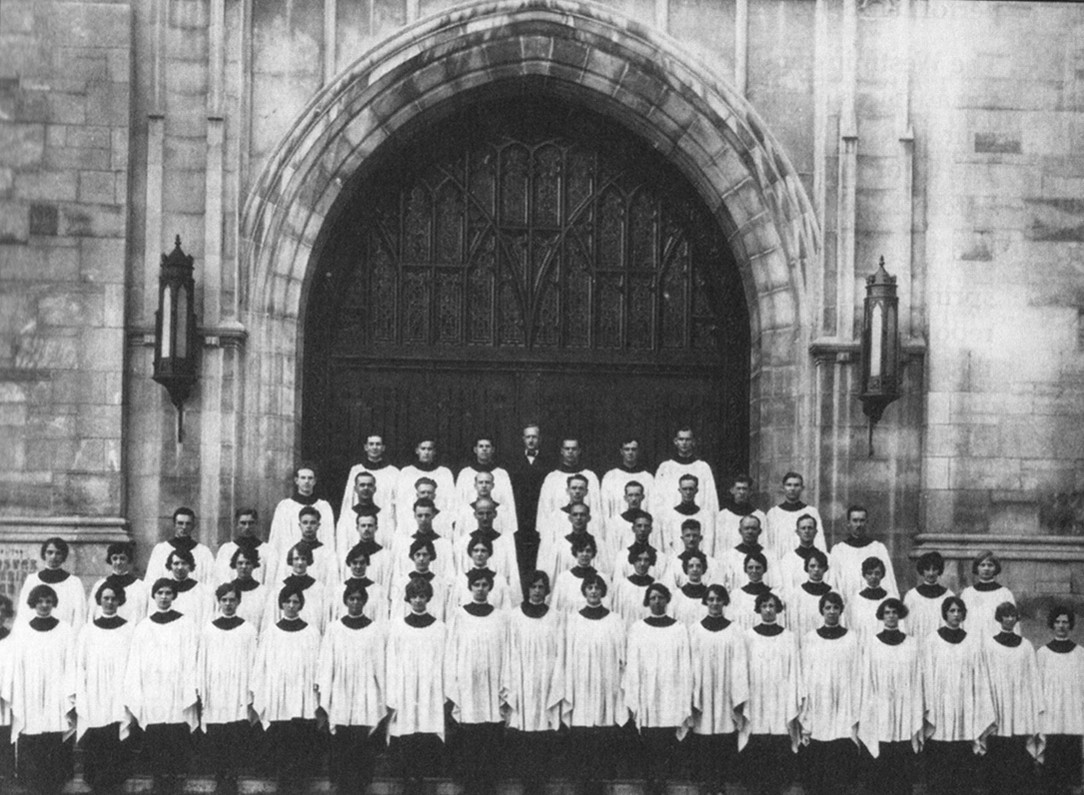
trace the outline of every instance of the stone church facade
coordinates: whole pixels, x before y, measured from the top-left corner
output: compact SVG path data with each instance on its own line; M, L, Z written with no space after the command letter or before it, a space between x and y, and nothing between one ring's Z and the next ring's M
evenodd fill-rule
M75 539L75 569L88 577L104 568L102 543L131 536L145 557L179 504L196 509L203 541L228 539L235 508L255 503L266 519L288 489L291 464L334 448L333 473L364 432L381 431L408 453L415 420L372 414L374 383L398 377L405 394L458 378L474 389L508 383L509 402L478 425L507 425L500 444L511 453L516 425L540 407L515 401L583 374L582 395L600 395L598 378L651 377L654 414L701 390L685 407L714 446L718 470L748 469L767 508L785 471L800 470L833 538L841 538L846 505L868 504L873 528L905 571L917 550L938 549L951 559L950 580L962 584L977 549L994 548L1006 561L1006 581L1031 609L1084 592L1084 12L1077 4L947 0L481 0L118 0L114 2L7 0L0 7L0 533L4 592L13 592L51 534ZM177 238L194 259L201 346L198 385L184 407L184 441L178 443L176 411L152 375L160 261ZM903 392L871 433L858 397L864 284L881 258L898 281ZM501 198L528 184L525 203L485 205L486 187L464 189L441 216L422 158L454 137L442 174L491 143ZM650 273L636 294L636 243L634 199L654 185L662 198L644 199L650 240L688 238L705 259L671 267L666 245L655 246L660 272L684 273L684 305ZM451 217L450 248L472 257L472 222L523 211L522 221L496 221L495 264L442 268L440 228ZM516 237L544 242L552 230L567 275L522 277L538 294L513 290ZM428 236L417 258L397 249L395 286L382 295L378 252L361 238L387 226ZM613 216L623 232L605 242L605 167L630 203ZM536 170L521 186L497 143L515 138ZM570 210L578 173L598 196L587 222ZM586 259L577 293L572 239L583 232ZM685 204L694 205L673 235L658 218ZM381 197L403 197L401 217L382 217ZM564 197L545 219L545 176ZM455 417L481 393L468 392L442 409ZM561 153L551 173L541 165L550 140ZM502 312L515 301L525 315L503 327ZM388 338L370 314L388 307ZM410 197L429 207L412 227ZM616 245L625 253L615 270L603 262ZM342 482L324 483L336 505ZM591 316L581 344L573 326ZM595 166L572 165L581 149ZM463 442L447 429L446 449ZM479 293L494 300L471 310Z

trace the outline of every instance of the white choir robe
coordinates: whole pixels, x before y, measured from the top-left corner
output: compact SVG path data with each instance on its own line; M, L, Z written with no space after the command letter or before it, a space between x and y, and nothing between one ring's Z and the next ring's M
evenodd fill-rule
M257 582L255 587L248 590L241 590L241 597L236 614L250 624L258 633L262 631L267 607L269 589L266 585ZM217 618L221 614L216 600L213 618Z
M923 740L924 686L921 651L918 641L909 635L899 645L888 645L874 636L864 645L860 676L861 700L858 736L874 758L879 757L880 743L910 742L915 754L921 750Z
M318 701L316 690L316 672L322 635L312 623L304 622L306 626L296 631L283 630L275 623L270 624L260 635L253 675L253 708L265 730L273 722L315 718Z
M626 705L638 728L674 728L678 739L683 739L692 723L692 666L688 629L683 623L674 619L672 624L658 627L648 624L646 620L638 621L628 632L627 658L623 683Z
M74 711L76 704L75 636L70 625L59 619L53 628L43 631L36 630L28 623L17 625L5 643L11 643L9 677L0 689L3 699L10 703L12 719L11 742L16 743L19 734L34 735L61 731L67 737L75 730Z
M511 589L514 604L518 605L522 595L520 574L517 561L514 535L503 533L492 540L493 552L486 565L497 574L504 579ZM454 573L464 573L475 567L469 552L469 537L464 537L461 541L457 541L453 547Z
M774 571L770 568L768 573L772 575L771 580L779 590L785 593L792 593L810 578L805 568L806 558L799 554L795 549L789 551L780 559L776 561ZM829 567L822 580L830 586L834 586L834 580L832 576L832 571Z
M689 627L692 668L692 683L693 733L700 735L727 734L739 731L746 720L743 712L749 698L749 675L746 640L743 630L733 623L717 631L710 631L699 622Z
M749 672L749 697L743 712L747 720L739 731L739 750L746 746L751 735L784 735L790 737L792 750L797 751L799 739L799 688L800 666L797 641L792 632L785 629L779 634L771 637L762 635L751 628L745 631Z
M15 606L16 618L13 627L21 624L25 624L35 617L36 613L34 608L28 605L30 591L39 585L46 584L56 592L58 602L50 615L69 625L76 636L85 622L87 614L86 597L81 579L70 573L62 581L55 583L46 583L40 578L40 571L32 573L25 579Z
M599 550L597 558L598 568L608 575L613 576L615 568L614 561L619 558L624 564L624 554L627 554L627 548L634 543L635 537L632 528L632 522L619 514L605 520L601 526L601 537L596 536L596 541L599 545ZM658 536L653 530L652 536ZM658 550L657 544L651 543Z
M1041 735L1043 728L1042 718L1045 711L1045 702L1038 669L1035 648L1024 638L1017 647L1008 647L991 638L984 639L983 648L986 669L989 675L996 719L996 726L991 736L1006 737L1025 737L1027 750L1035 759L1040 759L1046 742Z
M290 497L281 500L276 506L270 526L267 542L260 549L262 565L269 569L266 573L266 579L275 579L276 570L269 562L284 559L289 549L302 539L299 513L306 505ZM333 509L327 500L318 499L310 506L317 510L320 516L320 521L317 533L318 540L336 550L336 527Z
M170 555L176 548L167 540L158 543L153 547L145 570L144 582L148 590L158 578L171 576L171 571L166 565ZM199 582L210 584L214 582L215 559L214 555L208 547L201 543L198 543L190 550L196 566L191 571L189 576Z
M572 527L569 513L570 505L563 505L558 509L540 517L536 526L536 530L539 535L540 550L544 547L552 545L560 539L572 532ZM601 543L600 539L604 536L606 529L603 518L596 518L593 511L586 527L586 531L595 537L597 543Z
M402 618L395 618L390 622L387 646L387 671L386 699L391 718L389 724L389 736L396 737L413 734L435 734L444 740L444 704L446 697L444 674L444 657L446 642L446 625L437 619L427 627L412 627Z
M449 540L454 545L457 537L456 524L456 518L460 512L459 506L454 506L446 510L443 509L433 517L432 528L438 535ZM418 531L417 521L412 511L408 513L406 511L398 513L396 529L390 541L393 546L403 538L409 537Z
M753 508L750 504L748 513L735 513L727 507L722 507L716 517L715 526L715 547L711 553L717 557L721 556L724 551L735 547L742 543L742 539L739 529L741 519L750 514L756 516L760 522L762 534L766 531L767 521L765 513L759 509Z
M536 568L544 572L549 576L551 584L555 584L556 580L560 573L577 565L577 558L571 553L572 543L570 538L574 534L569 532L548 541L543 539L540 544L536 561ZM596 546L598 546L598 538L591 533L591 522L588 526L587 534L594 538Z
M0 727L10 727L12 723L11 704L12 695L9 690L12 681L11 674L11 668L14 657L14 643L10 633L0 640Z
M550 472L545 478L541 487L536 518L536 526L540 531L549 516L568 504L568 478L575 474L581 475L587 479L588 491L584 501L590 508L592 520L601 524L606 515L603 509L601 499L601 488L597 475L589 469L580 469L570 473L559 469Z
M388 592L382 585L377 582L373 582L366 587L367 599L362 614L373 622L387 622L390 617L390 608ZM343 595L347 586L345 581L330 593L334 600L335 606L331 614L336 621L349 614L343 599Z
M858 746L857 730L861 703L860 679L862 646L856 633L849 630L841 637L832 640L821 637L817 630L811 630L801 642L800 714L799 719L803 739L825 742L841 739L850 739Z
M660 579L672 589L681 587L688 582L687 574L684 569L683 551L661 558L663 569ZM703 575L703 582L707 584L725 582L724 566L717 559L707 555L706 569Z
M649 585L655 580L649 574L645 585L639 585L632 581L627 576L614 580L612 589L606 594L611 597L612 610L621 617L627 630L635 623L650 615L650 609L643 603Z
M628 544L618 550L611 566L612 572L606 572L616 583L635 573L634 565L628 560L629 548L633 542L631 535ZM667 560L655 546L657 562L648 569L648 575L656 579L662 578L665 573L664 568Z
M416 481L424 477L434 480L437 485L434 502L439 511L450 514L454 512L459 502L455 485L455 479L450 469L445 466L438 466L428 471L420 468L415 464L409 464L398 471L392 499L397 508L397 519L405 515L413 515L413 504L417 498Z
M256 627L247 621L230 630L218 628L211 620L201 628L197 658L196 688L201 700L201 719L204 727L210 724L223 724L241 721L251 721L254 715L249 713L253 703L253 672L256 668L258 635Z
M383 547L378 551L370 555L370 561L366 571L366 576L383 586L390 593L391 586L396 576L392 550L388 547ZM349 574L350 568L344 565L344 573ZM345 556L343 560L345 565Z
M818 532L814 539L814 546L827 554L827 545L825 540L826 530L822 519L816 507L804 504L801 509L794 511L785 509L782 505L773 506L765 515L765 519L761 526L764 531L759 541L778 559L799 543L796 533L798 519L805 514L813 516L817 521Z
M1045 645L1037 651L1037 663L1044 700L1045 710L1042 716L1042 731L1044 735L1060 734L1069 735L1084 735L1084 647L1076 645L1068 652L1063 653L1055 652Z
M730 598L730 604L726 609L726 616L743 629L750 629L760 621L760 616L754 609L758 591L746 590L752 584L747 581L744 585L729 592ZM784 610L777 615L776 622L781 626L788 626L787 619L787 614ZM776 594L782 599L781 594ZM794 641L797 645L797 637Z
M668 508L680 501L679 483L682 476L692 474L698 478L698 492L694 502L714 517L719 511L718 494L712 468L705 460L697 458L689 462L681 462L673 458L661 462L655 473L651 503L644 502L653 515L658 515Z
M622 688L622 674L625 665L626 635L624 621L612 611L599 620L589 619L577 612L567 616L565 640L560 664L563 678L563 690L561 708L562 722L571 728L623 726L629 717Z
M601 480L600 489L600 495L603 513L602 518L607 519L617 516L626 511L628 506L625 500L625 487L628 482L635 481L641 484L644 490L644 498L642 506L650 506L654 485L654 475L646 469L632 472L622 467L617 467L606 472Z
M577 577L572 568L559 573L553 584L549 602L552 607L562 613L568 613L577 611L587 606L586 598L582 592L583 577ZM598 573L606 583L607 589L606 595L602 597L601 605L610 609L612 603L612 596L613 588L610 581L606 576Z
M238 548L238 544L232 540L224 543L220 546L215 556L213 575L212 581L215 586L231 581L236 578L236 572L231 566L232 559ZM252 578L260 582L264 582L268 564L270 545L266 543L260 543L255 548L260 557L260 565L253 570Z
M499 610L509 610L518 605L522 599L522 594L514 594L506 579L498 573L495 573L494 582L487 601ZM456 608L469 604L473 601L473 596L467 579L468 571L455 575L455 584L451 597L454 601L448 607L449 614L454 614Z
M435 594L428 604L428 612L437 619L443 622L450 609L455 607L454 582L438 574L429 580ZM389 599L389 614L392 622L400 620L411 613L411 607L405 599L405 589L411 578L409 572L397 577L393 583Z
M801 648L808 633L823 625L823 619L819 608L820 600L824 594L830 592L830 588L824 589L824 593L813 583L807 581L785 597L787 625L795 634ZM848 626L845 616L841 616L841 625Z
M514 523L516 515L516 509L513 489L508 471L501 467L493 467L491 471L494 478L494 486L491 493L492 499L508 512ZM455 487L456 501L460 507L471 504L477 497L477 492L475 486L475 477L480 470L473 466L466 466L456 476Z
M351 507L356 503L355 482L357 475L363 472L369 472L375 477L376 489L372 501L383 510L379 513L379 526L377 541L383 544L381 532L386 533L389 541L396 525L396 516L399 507L395 502L395 492L398 479L399 469L393 465L387 464L375 469L369 467L367 463L363 462L352 466L347 477L340 509L339 517L355 515Z
M191 618L194 627L199 628L212 617L216 606L216 602L211 586L205 585L190 577L184 582L190 582L194 584L185 591L177 590L175 598L171 608ZM146 614L152 614L156 609L152 596L148 602ZM170 578L176 587L179 582Z
M339 517L335 531L335 546L337 559L341 561L345 571L345 562L347 555L352 548L360 542L360 534L357 528L357 521L358 515L351 507ZM398 532L394 512L378 507L375 515L377 519L377 526L374 536L374 542L386 549L390 548Z
M534 618L525 614L522 608L517 608L508 615L508 633L505 645L506 658L502 670L503 678L501 691L507 710L507 726L523 732L554 731L560 727L560 706L563 689L559 662L564 630L564 616L552 607L542 617Z
M701 596L689 596L684 592L693 585L688 583L674 591L672 601L668 612L679 621L688 627L698 623L709 614Z
M458 558L449 538L440 535L432 539L435 555L430 564L430 570L446 578L451 579L456 575ZM406 573L414 569L414 564L410 554L410 548L415 540L414 535L408 536L397 536L392 544L390 560L393 566L392 573L393 578Z
M147 615L149 602L148 585L142 580L134 577L132 582L124 586L125 596L125 603L118 607L117 614L132 624L133 628ZM99 587L105 582L107 578L99 578L88 591L87 598L87 618L88 622L101 615L101 608L97 603L95 597Z
M681 524L688 519L693 519L701 523L701 539L700 548L708 554L715 548L715 513L709 513L705 508L699 508L693 513L687 513L677 510L677 506L669 506L654 517L653 529L658 528L661 542L666 552L671 553L680 552L684 548L681 535Z
M125 675L125 705L141 728L145 728L149 725L185 723L194 732L198 725L196 681L196 662L198 647L198 630L190 617L186 615L164 624L155 623L152 613L135 627Z
M348 570L345 564L345 554L340 560L333 545L321 541L319 546L311 549L313 559L306 572L327 587L341 581L343 570ZM261 568L266 567L265 578L264 582L272 583L280 581L291 574L291 565L288 561L290 547L263 561Z
M737 548L731 548L718 560L717 569L719 579L710 581L720 582L726 586L729 591L733 591L748 582L748 578L745 572L745 559L749 553ZM767 568L763 578L764 582L779 592L784 592L779 561L766 549L762 548L759 553L765 557L767 564Z
M460 607L451 611L447 629L447 645L445 655L445 695L452 703L452 715L457 722L465 724L492 723L503 722L501 685L504 679L503 669L508 629L508 614L495 608L487 616L475 616Z
M995 728L996 717L988 672L982 654L982 642L975 633L969 633L958 645L946 641L935 631L922 646L926 724L925 733L926 739L946 742L969 741L976 752L984 752L986 738Z
M130 730L131 716L124 706L124 684L126 667L135 627L131 622L126 620L121 626L109 629L99 627L90 621L80 630L75 650L75 697L77 740L81 738L88 728L100 728L116 722L120 724L120 738L125 738Z
M844 540L834 545L829 555L829 570L832 575L833 586L847 602L854 594L866 587L866 582L861 572L862 562L869 557L879 558L885 566L885 574L879 586L894 595L899 593L892 562L887 549L883 543L872 540L867 544L858 548Z
M320 706L327 712L329 732L334 733L336 726L367 726L373 732L387 714L386 683L387 622L373 622L360 629L352 629L343 624L341 618L330 624L322 639L317 666L316 683Z
M980 590L973 585L964 589L960 595L967 608L967 617L960 625L971 634L978 634L985 640L1001 631L1000 623L994 618L997 606L1004 602L1017 603L1011 590L1003 585L993 590ZM1020 625L1018 622L1014 629L1015 634L1021 634Z
M881 631L881 622L876 616L877 609L887 598L899 598L894 594L882 588L885 592L884 596L873 598L863 595L864 591L852 595L850 599L846 601L844 613L846 618L845 625L857 634L864 642ZM907 633L909 625L902 619L898 628Z
M474 503L477 498L476 494L469 502L460 505L454 516L453 528L447 536L452 539L457 552L464 549L470 534L479 528L474 513ZM514 507L509 507L507 503L501 502L496 505L496 514L492 527L503 537L513 538L518 529L518 525ZM443 531L434 525L437 532L443 534Z
M322 634L333 612L334 607L331 596L322 582L315 581L303 590L304 603L299 613L300 618L314 627L318 635ZM260 631L265 631L283 617L278 598L280 592L285 585L283 580L268 589L263 614L263 625Z
M944 599L956 594L946 588L940 595L933 597L927 597L921 594L916 587L909 590L905 595L903 601L908 610L906 621L908 634L912 636L920 643L943 625L941 607Z

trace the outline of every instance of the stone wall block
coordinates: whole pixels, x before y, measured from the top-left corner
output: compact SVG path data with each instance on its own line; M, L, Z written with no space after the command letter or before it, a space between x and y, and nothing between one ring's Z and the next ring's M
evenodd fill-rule
M0 162L9 167L21 169L30 168L40 165L45 151L45 124L3 123L0 127Z
M123 238L126 228L126 214L124 208L117 206L64 204L61 208L61 235L79 237L85 236L94 237L110 237Z
M79 2L59 2L54 4L57 18L65 22L53 26L53 33L57 38L58 42L69 46L93 48L112 47L128 47L131 35L130 22L130 11L127 4L96 2L89 3Z
M128 124L130 93L127 84L104 83L92 84L88 89L86 101L86 122L95 125L111 125L120 126Z
M83 125L87 120L87 97L81 93L68 93L57 91L44 92L47 120L55 124Z
M84 169L97 170L106 170L112 167L110 152L104 149L94 149L59 147L48 147L46 150L43 165L46 169L63 171Z
M0 244L24 244L28 242L30 231L28 208L20 202L0 201Z
M15 188L21 199L32 200L75 201L77 197L77 175L71 172L51 171L37 171L33 173L21 173L16 175L15 182Z
M81 171L79 175L78 196L79 202L93 204L113 204L117 202L115 190L116 175L111 171Z

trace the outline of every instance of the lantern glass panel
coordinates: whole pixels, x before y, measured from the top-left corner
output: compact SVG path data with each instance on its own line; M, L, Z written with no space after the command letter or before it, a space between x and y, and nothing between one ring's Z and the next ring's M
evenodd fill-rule
M174 320L172 308L172 289L166 284L162 291L161 319L162 325L160 339L161 350L160 351L160 357L166 359L172 357L172 344Z
M187 326L188 314L188 298L187 291L183 285L178 287L177 292L177 310L176 314L177 322L175 325L176 337L176 354L178 358L183 359L187 358L188 354L188 330Z
M882 373L882 353L885 345L883 309L880 303L875 303L872 308L871 315L870 348L870 377L880 377Z

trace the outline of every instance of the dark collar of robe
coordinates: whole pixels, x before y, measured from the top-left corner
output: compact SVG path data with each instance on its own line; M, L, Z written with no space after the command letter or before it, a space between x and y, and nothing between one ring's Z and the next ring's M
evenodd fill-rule
M228 617L222 616L215 619L211 622L216 628L227 631L232 630L245 623L243 618L236 616Z
M126 620L118 615L106 617L104 616L94 619L93 624L100 628L108 630L118 628L128 622Z
M427 613L417 614L412 612L404 618L406 624L414 628L425 628L435 623L436 619L431 615Z
M171 609L167 611L159 611L150 615L150 620L158 624L168 624L181 618L182 614L175 610Z
M731 622L723 616L707 616L699 622L706 630L713 632L717 632L730 626Z

